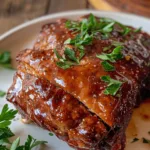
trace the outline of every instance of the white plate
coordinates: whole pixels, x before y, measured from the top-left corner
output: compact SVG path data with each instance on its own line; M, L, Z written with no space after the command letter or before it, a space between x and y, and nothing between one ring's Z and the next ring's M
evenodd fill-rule
M26 48L30 48L38 35L42 25L56 20L59 18L68 18L75 19L79 17L80 16L87 14L92 13L97 16L100 16L112 18L127 25L130 25L136 27L143 27L143 31L144 30L150 33L150 20L146 18L140 17L134 15L119 13L110 12L94 11L88 11L85 10L81 11L75 11L67 12L45 16L26 23L19 26L9 31L1 36L0 37L0 49L10 50L12 54L12 57L15 58L15 56L18 52L18 51L23 49ZM13 121L11 128L16 135L21 137L22 142L24 142L28 134L32 134L31 135L39 140L44 140L49 141L47 145L41 148L37 148L40 150L73 150L66 143L58 139L54 136L50 137L48 134L49 132L40 128L35 125L26 125L19 121L20 116L18 114L16 121ZM135 111L131 122L132 122L127 133L128 136L127 141L129 141L126 147L126 150L148 150L150 149L150 145L146 144L143 144L141 140L135 143L131 144L130 142L133 138L134 136L132 135L138 134L139 139L140 138L144 137L150 139L150 135L148 135L148 131L150 131L150 120L143 120L141 116L141 114L145 114L150 115L150 103L146 103L148 104L143 104L141 107L136 110ZM14 72L9 70L1 69L0 72L0 89L3 90L7 91L8 87L11 85ZM5 98L4 98L0 100L0 110L6 102ZM9 105L10 107L14 107L10 104Z

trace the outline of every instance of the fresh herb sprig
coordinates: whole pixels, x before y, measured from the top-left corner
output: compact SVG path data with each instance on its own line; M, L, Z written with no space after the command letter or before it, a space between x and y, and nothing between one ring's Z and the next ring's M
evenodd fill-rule
M49 136L53 136L53 132L52 134L50 131Z
M141 32L142 28L143 27L140 27L134 30L135 33Z
M20 145L20 138L17 138L12 144L10 148L10 150L31 150L35 147L41 144L45 144L48 142L44 141L38 141L35 139L30 135L28 135L28 137L24 145Z
M11 130L9 129L11 128L6 127L4 128L0 128L0 145L2 145L4 143L12 144L11 143L9 140L9 138L14 136L14 132L13 134Z
M14 119L17 112L16 110L10 109L9 110L7 103L3 108L0 114L0 149L2 150L31 150L35 147L41 144L44 144L48 142L44 141L38 141L35 139L30 135L28 135L28 137L24 145L20 145L20 138L18 138L14 141L13 141L12 145L11 142L10 143L9 138L14 136L14 133L10 130L9 125L11 124L11 120ZM9 149L7 148L6 144L10 144L11 144Z
M102 60L113 62L113 63L117 61L116 60L122 59L123 57L122 52L123 46L118 46L115 48L114 49L111 53L107 54L108 53L104 53L97 55L96 56L96 57Z
M124 43L118 41L114 41L111 43L112 44L108 46L103 48L103 51L107 51L114 47L122 46L123 48L124 44Z
M11 124L12 118L13 120L18 111L16 110L10 109L8 108L8 104L5 104L1 112L0 117L0 128L5 128L7 127Z
M64 52L65 56L63 57L60 55L56 49L54 49L54 52L57 57L58 61L56 62L57 66L58 66L63 69L67 69L71 67L72 66L77 65L79 62L78 58L76 58L75 53L72 49L66 48Z
M101 64L105 71L115 71L115 67L111 64L107 61L109 61L115 63L113 62L117 62L115 61L123 58L122 52L123 46L120 46L120 45L114 48L114 49L111 53L107 54L108 53L103 53L99 55L96 55L96 57L104 61L101 63Z
M101 79L103 81L108 84L107 85L107 86L105 90L104 89L104 94L109 95L115 96L118 91L120 88L123 82L116 80L113 79L109 76L102 76Z
M115 71L115 67L108 62L107 61L103 61L101 64L105 71Z
M10 52L6 51L4 52L0 52L0 66L6 68L12 68L11 65L11 59Z

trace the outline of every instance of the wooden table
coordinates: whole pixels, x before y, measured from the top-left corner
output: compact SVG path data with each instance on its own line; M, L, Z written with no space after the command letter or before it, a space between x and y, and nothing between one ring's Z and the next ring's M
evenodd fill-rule
M70 10L81 9L86 9L91 8L87 0L0 0L0 34L1 34L7 31L13 27L18 25L22 23L35 18L41 16L48 14L53 13Z
M7 31L13 27L18 25L22 23L40 16L46 15L52 13L53 13L70 10L83 9L92 9L94 8L102 10L113 11L121 11L118 8L113 5L109 5L111 4L106 2L111 1L115 2L114 1L116 0L0 0L0 34L1 34ZM144 13L141 13L142 11L139 11L139 13L135 12L129 11L130 12L142 15L149 16L150 16L149 11L150 2L147 3L149 5L145 5L146 3L146 0L145 1L142 6L140 4L139 6L141 7L140 10L143 10L146 8L145 11L142 12ZM127 1L125 0L118 0L123 2ZM142 0L138 0L140 3L141 1L144 2ZM89 3L90 1L91 3L91 4Z

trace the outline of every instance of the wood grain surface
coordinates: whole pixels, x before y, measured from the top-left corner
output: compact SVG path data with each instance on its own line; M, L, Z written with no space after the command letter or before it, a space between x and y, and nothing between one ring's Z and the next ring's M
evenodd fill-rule
M52 13L54 13L64 11L80 9L97 9L111 11L124 11L131 12L142 15L149 16L150 18L150 0L0 0L0 34L1 34L18 25L32 19L45 15Z
M70 10L80 9L84 9L88 8L87 3L88 3L87 0L0 0L0 34L1 34L14 27L22 23L35 18L38 17L51 13L53 13Z
M112 6L121 10L124 11L137 14L145 16L150 17L150 0L104 0L107 2Z

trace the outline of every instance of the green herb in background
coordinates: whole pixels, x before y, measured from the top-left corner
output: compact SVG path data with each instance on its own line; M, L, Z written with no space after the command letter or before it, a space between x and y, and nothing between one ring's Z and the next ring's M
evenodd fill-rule
M0 117L0 128L4 128L9 126L11 123L12 119L14 119L16 114L17 114L18 111L16 110L10 109L8 108L8 104L5 104L1 112Z
M104 94L108 95L112 95L115 96L122 84L122 82L117 80L112 79L110 76L103 76L102 75L101 80L107 83L108 84L105 90L104 89Z
M24 145L20 145L20 138L19 137L15 140L13 142L10 148L10 150L31 150L35 147L42 144L46 144L48 142L44 141L38 141L35 139L30 135L28 135L28 137Z
M5 68L12 68L11 65L11 59L10 52L6 51L4 52L0 52L0 66L1 66Z
M139 141L139 139L138 138L134 138L132 142L130 143L133 143Z
M0 97L4 97L6 94L6 92L0 90Z
M0 145L0 150L9 150L6 146L2 145Z
M38 141L35 139L30 135L28 135L28 137L25 143L25 145L20 146L15 150L21 150L18 148L23 147L24 147L23 150L30 150L37 146L41 144L45 144L48 142L46 141ZM20 141L19 139L18 141ZM19 143L20 145L20 142ZM13 149L12 148L12 150L13 150Z
M14 141L11 146L10 149L11 150L17 150L18 145L19 147L20 142L20 138L18 138L15 140ZM22 147L23 148L18 148L21 150L25 149Z
M0 115L0 150L32 150L32 148L33 148L41 144L44 144L48 142L44 141L38 141L35 139L30 135L28 135L28 137L25 143L25 144L20 146L20 138L15 139L17 140L14 140L12 144L11 143L9 140L10 137L14 136L14 132L13 134L12 132L8 126L11 124L11 120L14 119L17 112L16 110L10 109L9 110L7 103L3 108ZM11 144L9 149L7 148L6 144Z
M10 128L6 127L4 128L0 128L0 145L4 143L7 143L11 144L9 140L9 138L14 136L14 132L13 134L12 131L11 132Z

